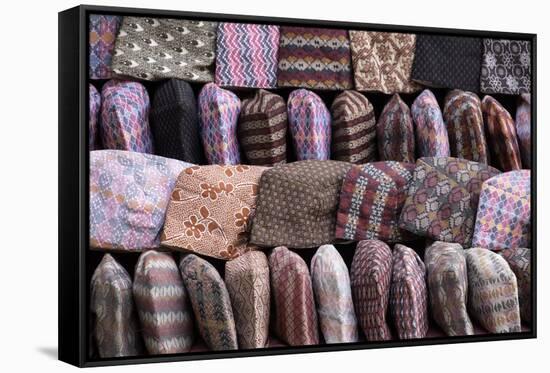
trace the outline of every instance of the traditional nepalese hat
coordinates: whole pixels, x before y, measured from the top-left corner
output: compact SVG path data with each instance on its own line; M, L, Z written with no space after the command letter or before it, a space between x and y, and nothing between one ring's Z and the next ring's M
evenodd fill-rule
M196 101L192 88L189 83L178 79L169 79L161 84L155 91L152 102L152 107L150 115L151 126L154 142L155 154L196 164L204 164L204 154L200 134Z
M252 98L243 100L239 119L238 130L239 143L249 164L265 166L270 166L286 162L287 151L287 109L285 101L281 96L262 89L258 89Z
M337 96L334 100L331 107L332 117L332 134L331 159L360 164L371 162L377 158L376 132L376 125L374 109L368 99L360 93L355 91L347 90Z
M467 311L468 287L468 282L466 261L464 251L460 244L437 241L428 247L425 252L424 260L427 271L427 278L432 317L448 336L453 336L470 335L474 334L474 329Z
M407 195L408 186L412 179L414 164L389 161L385 162L375 162L362 165L354 165L348 172L343 182L340 194L335 235L338 238L349 240L380 239L389 242L401 241L405 239L410 239L412 235L406 231L402 231L398 226L399 217Z
M118 16L90 14L89 19L89 75L90 79L108 79L112 77L112 72L111 68L112 58L115 46L115 39L120 27L122 17Z
M318 320L313 291L311 277L306 263L300 256L285 247L281 246L274 248L269 256L269 263L271 279L271 286L275 309L275 322L274 329L278 337L290 346L315 345L319 343Z
M316 252L311 261L311 273L314 293L316 301L321 330L326 343L341 343L358 342L358 337L357 320L355 314L350 284L350 279L348 269L343 259L336 249L333 245L322 245Z
M311 91L304 89L299 89L291 92L288 99L288 111L289 129L292 136L294 146L297 160L325 160L330 159L331 137L331 116L329 111L320 97Z
M385 161L412 162L416 161L415 154L415 136L412 117L409 109L406 103L402 100L398 94L394 94L390 100L385 106L377 122L377 134L378 152L380 160Z
M209 164L233 165L241 162L238 139L237 141L237 124L241 108L241 103L238 97L233 93L227 90L223 89L212 83L208 83L201 90L198 97L200 131L207 160Z
M469 248L473 231L481 186L484 181L495 175L500 174L498 170L484 164L451 157L432 157L430 158L421 158L417 161L412 180L407 193L408 195L401 213L399 227L421 236L429 237L435 240L459 243Z
M377 240L366 240L358 242L351 266L351 285L356 313L362 329L368 341L391 340L391 333L387 318L391 280L392 266L392 253L388 245L381 241Z
M225 264L225 281L232 305L236 325L239 347L244 349L261 348L265 347L268 339L270 314L270 278L268 262L265 254L260 251L251 251Z
M531 322L531 306L532 302L531 295L531 249L525 248L516 248L502 251L502 255L516 276L518 287L518 294L520 310L521 320L527 322Z
M183 281L190 298L199 332L203 340L210 349L215 351L224 350L234 350L238 348L237 336L232 308L230 298L225 284L215 267L205 260L193 254L187 254L181 260L179 266Z
M99 93L93 84L89 84L89 146L89 150L93 150L98 148L98 130L99 114L101 106L101 98Z
M147 154L113 150L97 150L90 152L90 222L90 247L97 249L109 249L123 251L137 251L159 247L159 236L165 220L165 214L173 187L180 172L191 164L175 160Z
M416 98L411 107L411 111L415 126L415 132L418 154L422 157L444 157L450 155L449 141L447 131L440 108L435 97L431 91L426 89Z
M518 289L516 277L503 257L489 250L482 248L465 249L468 273L468 282L469 290L468 307L471 315L490 333L521 332L520 315L518 300Z
M92 333L96 343L98 353L101 358L136 356L142 353L143 344L139 332L139 325L132 295L132 281L127 271L109 254L105 254L93 274L91 281L91 293L90 304L93 322Z
M260 181L260 187L256 210L252 223L250 242L255 245L271 247L282 245L293 248L308 248L333 243L335 238L336 214L341 184L352 164L338 161L300 161L274 167L264 172Z
M521 155L522 164L523 168L531 168L531 94L520 94L519 100L516 112L515 123L517 139Z

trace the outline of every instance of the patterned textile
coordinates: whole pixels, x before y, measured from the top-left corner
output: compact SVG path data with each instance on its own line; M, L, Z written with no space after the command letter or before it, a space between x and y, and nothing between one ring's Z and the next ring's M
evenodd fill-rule
M185 169L178 177L169 202L166 214L166 219L161 237L162 245L186 252L192 252L211 257L227 260L233 259L255 247L248 244L248 229L249 217L254 211L260 176L266 168L257 166L219 166L196 166Z
M412 72L412 79L417 82L426 85L436 87L467 90L475 92L479 90L482 53L482 39L471 37L465 37L418 34L416 41L415 57Z
M521 169L521 158L516 134L516 130L513 119L507 110L496 100L490 96L485 96L482 101L482 109L489 143L489 147L492 151L492 158L495 165L503 171L508 171Z
M313 345L319 344L318 323L311 278L306 264L300 256L285 247L281 246L274 248L269 256L269 263L271 279L271 286L275 309L275 323L274 327L277 337L290 346Z
M531 168L531 94L522 94L519 98L516 112L515 123L517 139L521 155L521 159L523 168Z
M518 302L518 289L516 277L510 268L505 259L493 252L482 248L465 249L467 263L469 292L468 305L470 313L478 322L481 326L491 333L521 332L520 313Z
M531 306L532 302L531 293L531 249L525 248L517 248L513 249L502 251L502 255L509 265L516 277L518 285L518 295L521 320L525 322L531 322L531 316L532 310Z
M180 172L191 164L157 156L139 153L111 150L98 150L90 152L90 197L89 201L90 247L98 249L108 249L128 251L140 251L144 249L155 248L159 246L159 234L164 223L166 210L173 187Z
M358 242L351 266L351 285L356 313L362 329L368 341L379 341L391 339L391 334L387 319L387 314L390 290L392 263L392 253L388 245L381 241L375 240L367 240Z
M89 84L89 146L89 150L93 150L98 148L97 139L98 133L98 129L99 113L101 105L101 98L99 93L93 84Z
M260 251L251 251L234 260L225 263L225 281L231 301L235 319L237 336L240 348L245 349L261 348L265 347L268 339L270 312L270 282L268 262L265 254Z
M217 22L211 22L156 18L124 17L116 42L116 47L113 59L113 71L117 74L147 80L156 80L174 78L198 82L212 82L214 77L215 49Z
M107 149L127 150L144 153L153 153L153 141L148 119L150 104L148 93L144 86L138 82L110 80L102 87L101 126L100 133L103 147Z
M413 164L389 161L370 163L359 166L353 166L347 174L342 184L338 209L335 236L342 239L351 240L378 239L390 242L401 241L411 237L409 233L398 228L398 222L415 166Z
M190 298L199 332L203 340L210 349L215 351L224 350L234 350L238 348L237 336L232 308L229 295L225 284L216 269L209 263L205 260L193 254L188 254L181 259L179 267L185 287L187 290Z
M90 304L93 322L92 333L96 343L98 352L101 358L136 356L142 352L142 342L138 331L139 327L132 294L132 281L126 270L109 254L105 254L93 274L90 287L91 293Z
M468 284L466 261L464 251L460 244L448 243L437 241L431 245L426 249L424 259L427 271L427 277L429 296L431 307L431 314L437 323L448 336L453 336L470 335L474 334L473 326L467 312Z
M216 84L222 86L268 88L273 88L277 86L277 60L279 44L279 27L272 25L244 24L236 23L220 23L217 32L216 65Z
M531 89L531 46L529 41L496 39L483 39L483 55L482 59L480 84L481 92L486 93L516 94L529 93Z
M411 163L415 161L415 137L413 123L410 111L406 103L404 103L398 94L394 94L391 99L385 106L377 122L377 134L378 152L380 160L385 161L390 161L407 162Z
M531 174L529 170L520 170L503 173L484 182L481 189L474 234L471 245L493 250L510 249L530 246L531 214Z
M434 158L420 158L417 162L408 191L408 195L401 213L399 227L419 235L442 241L459 243L469 248L474 227L476 212L482 183L491 177L498 174L498 170L484 164L450 157Z
M350 45L347 31L330 29L283 26L280 29L280 39L278 63L278 87L301 87L315 89L329 89L336 90L349 89L353 87L351 65Z
M415 126L415 131L417 146L417 150L420 157L446 157L450 155L449 141L448 136L447 129L443 120L442 114L436 99L432 92L426 89L417 97L411 107L411 111Z
M411 72L415 53L416 35L412 34L359 31L349 31L356 89L363 91L378 91L388 94L392 94L397 92L410 93L420 90L421 86L411 81Z
M288 116L290 132L292 136L294 146L297 160L308 160L312 159L323 160L330 159L331 135L331 116L322 99L314 93L305 89L299 89L291 92L288 99Z
M350 284L350 279L347 267L343 259L336 249L333 245L322 245L316 252L311 261L311 273L314 293L316 301L321 330L326 343L341 343L358 342L358 337L357 320L355 314Z
M183 80L169 79L158 86L153 96L151 114L150 113L151 126L154 142L155 154L196 164L204 164L204 154L200 134L196 101L191 85Z
M287 109L285 101L281 96L259 88L251 99L242 100L242 107L239 120L238 131L239 142L247 159L249 164L265 166L270 166L286 162L287 136Z
M119 16L90 14L89 19L89 79L108 79L112 77L111 65L113 53L115 45L115 38L119 30L122 19L123 18Z
M202 88L198 97L200 131L208 164L227 164L232 165L241 163L239 148L239 144L237 138L237 123L241 108L241 104L239 98L234 93L220 88L213 83L209 83Z
M308 248L333 243L335 238L336 214L342 181L352 164L338 161L300 161L277 166L264 172L261 178L256 210L252 224L250 242L256 245L271 247L282 245L293 248Z
M332 159L359 164L374 161L377 156L376 133L376 124L374 111L373 107L367 98L358 92L349 90L341 93L334 100L331 107L332 117L332 140L331 151Z
M141 331L149 354L167 354L188 352L194 342L193 317L187 293L185 289L176 263L170 254L162 253L151 250L140 255L135 269L133 291L135 301L142 327Z
M446 95L443 115L448 133L450 152L453 157L466 159L482 163L488 164L488 152L480 100L476 94L459 90L453 90Z

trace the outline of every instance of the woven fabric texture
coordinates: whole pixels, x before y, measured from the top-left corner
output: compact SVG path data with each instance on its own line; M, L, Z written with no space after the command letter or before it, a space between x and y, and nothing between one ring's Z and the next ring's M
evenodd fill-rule
M381 161L390 161L407 162L411 163L416 160L415 153L415 135L412 117L409 107L407 105L398 94L394 94L384 107L376 125L377 131L378 154Z
M415 100L411 107L412 117L415 125L416 147L418 154L422 157L445 157L450 155L449 141L447 131L440 108L434 95L430 90L424 90Z
M88 146L89 150L93 150L99 148L98 144L98 140L99 114L101 107L101 96L93 84L89 84L89 141Z
M522 166L529 169L531 168L531 98L531 94L521 94L518 99L518 103L516 111L515 123L517 139L521 156Z
M532 317L531 276L531 249L527 248L517 248L503 251L502 255L516 276L518 287L518 296L521 320L523 322L531 323Z
M89 79L108 79L112 77L111 65L115 46L115 40L119 30L123 18L119 16L91 14L89 17Z

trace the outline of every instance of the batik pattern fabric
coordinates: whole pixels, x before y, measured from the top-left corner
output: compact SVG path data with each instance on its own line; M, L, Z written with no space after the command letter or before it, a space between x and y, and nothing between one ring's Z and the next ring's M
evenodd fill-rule
M158 248L160 243L159 238L160 232L164 224L166 210L179 173L185 168L192 165L179 161L147 154L113 150L98 150L90 152L90 196L89 203L90 245L93 249L124 251L140 251L145 249Z
M349 343L358 341L358 331L357 324L352 297L349 273L346 264L341 256L333 245L322 245L316 252L311 261L311 275L320 326L324 339L325 343Z
M115 51L113 58L113 72L118 75L127 76L150 81L173 78L196 82L210 82L214 80L214 72L217 22L160 18L124 17L116 40Z
M266 346L268 340L270 313L270 278L268 262L265 254L260 251L251 251L233 260L225 263L225 282L231 301L236 326L239 348L246 349L262 348Z
M103 15L91 14L89 17L89 79L110 79L112 75L111 65L115 46L115 40L119 30L122 20L121 16Z
M319 344L318 319L310 274L306 263L300 256L285 247L281 246L273 249L269 256L269 262L271 281L271 287L274 301L275 317L274 329L277 337L290 346L315 345Z
M89 84L89 142L88 146L89 150L93 150L98 148L97 140L98 140L99 113L101 108L101 96L93 84Z
M516 111L515 123L517 139L521 156L522 166L527 169L531 169L531 94L521 94L518 100L518 105Z
M412 117L409 107L407 105L398 94L394 94L390 100L385 106L378 120L376 127L379 159L382 161L415 162L415 136Z
M275 88L277 84L277 73L279 38L279 26L269 25L231 23L220 23L217 32L216 65L216 84L223 86L259 88Z
M415 126L415 132L417 147L417 151L420 157L446 157L450 156L450 151L448 135L447 131L440 108L434 95L430 90L424 90L415 100L411 107L412 116Z
M341 90L353 88L352 76L350 46L347 30L282 26L280 30L280 39L278 61L278 87L299 87L315 89Z
M208 348L214 351L229 350L236 350L238 347L238 343L235 323L230 298L225 284L215 267L205 260L193 254L187 254L181 260L179 266L183 282L188 293L194 313L196 322L200 335Z
M520 311L521 321L529 323L531 322L532 305L531 290L531 249L527 248L517 248L503 251L502 255L509 265L516 277L518 286L518 296Z
M500 173L498 170L484 164L451 157L431 157L429 158L421 158L417 161L404 206L401 213L399 226L402 228L418 235L441 241L459 243L466 247L470 247L482 182Z
M382 341L391 339L391 332L387 318L389 301L392 269L393 260L391 251L388 245L381 241L377 240L363 240L358 243L354 255L351 266L351 284L353 299L358 320L365 336L368 341Z
M480 88L482 93L497 94L516 94L529 93L531 89L531 46L530 41L522 40L490 39L483 39L483 54L481 68L481 73Z

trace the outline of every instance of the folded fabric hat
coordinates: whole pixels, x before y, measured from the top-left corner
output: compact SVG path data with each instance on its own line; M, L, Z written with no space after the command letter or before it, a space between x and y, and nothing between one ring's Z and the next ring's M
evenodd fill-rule
M493 153L493 163L503 171L508 171L521 169L521 159L514 122L509 112L496 100L492 97L487 95L482 99L482 108L488 139L489 146Z
M475 333L467 310L468 288L468 279L465 255L462 246L459 244L437 241L426 249L424 259L427 271L427 277L429 296L431 307L431 313L438 325L442 328L446 335L451 336L471 335Z
M190 298L199 332L203 340L210 349L215 351L224 350L234 350L238 348L237 336L232 308L230 298L225 284L215 267L205 260L193 254L187 254L181 259L179 267L185 287L187 290Z
M111 63L115 46L115 39L120 27L122 20L121 16L103 15L91 14L89 17L89 79L108 79L112 77Z
M407 195L407 191L415 168L414 164L388 161L386 162L376 162L353 166L348 172L343 182L340 194L335 233L336 238L349 240L378 239L390 242L402 241L412 238L410 232L399 230L398 223L400 214Z
M230 297L236 325L239 347L245 349L261 348L265 347L268 339L270 312L270 279L268 262L265 254L260 251L251 251L225 264L225 281Z
M518 295L521 320L527 322L531 322L531 305L532 301L531 296L531 249L525 248L517 248L513 249L502 251L502 255L509 265L516 277L518 286Z
M112 64L113 71L117 74L147 80L156 80L174 78L199 82L213 82L214 73L216 33L217 23L204 21L158 18L124 17L116 41L115 51Z
M398 94L394 94L390 100L385 106L377 122L377 134L378 152L380 160L385 161L411 162L415 162L415 137L412 117L409 109L406 103L404 103Z
M417 82L428 86L475 91L479 91L482 53L482 39L471 37L445 36L438 35L418 34L416 40L416 44L415 55L412 72L412 79Z
M200 131L205 153L209 164L238 164L241 162L239 149L239 144L237 138L237 124L241 107L241 103L238 97L234 93L223 89L212 83L208 83L201 90L198 97Z
M388 245L381 241L377 240L366 240L358 242L351 266L351 285L356 313L362 329L368 341L379 341L391 339L391 333L387 319L387 314L391 280L392 264L392 253Z
M270 166L286 162L287 111L286 103L282 97L274 93L262 89L258 89L252 98L243 100L240 115L238 127L238 132L239 142L249 163L255 165Z
M101 128L100 133L103 147L107 149L127 150L144 153L153 153L153 141L149 121L150 100L146 88L138 82L124 81L113 79L104 84L102 90L101 121Z
M155 154L196 164L204 164L204 154L200 134L197 106L193 90L189 83L178 79L170 79L160 84L154 93L150 115L151 125L154 142Z
M109 249L125 251L136 251L160 247L159 235L164 223L166 210L173 187L180 172L191 164L175 160L147 154L113 150L98 150L90 152L90 174L89 178L90 188L89 206L90 246L97 249Z
M322 245L316 252L311 261L311 273L314 293L316 301L321 330L326 343L343 343L358 342L358 337L357 320L355 314L350 284L350 279L347 266L341 256L333 245Z
M449 141L447 131L440 108L435 97L431 91L426 89L416 98L411 107L411 111L415 126L415 131L418 154L422 157L445 157L450 155Z
M228 260L232 259L254 248L248 244L248 228L249 218L254 209L261 174L267 168L256 166L219 166L196 166L185 169L178 177L169 202L166 214L166 219L161 237L161 244L180 251L192 252L211 257Z
M407 193L408 195L401 213L399 226L404 229L416 234L441 241L459 243L469 248L473 231L481 186L484 181L499 173L499 171L487 165L462 159L447 157L433 157L431 158L421 158L417 161L412 180Z
M393 263L389 305L391 313L399 339L407 339L422 338L426 336L428 329L428 295L426 285L425 273L426 273L424 264L416 252L410 248L399 244L395 244L393 252Z
M217 32L216 65L216 84L223 86L265 88L273 88L277 86L277 60L279 44L279 26L269 25L231 23L220 23Z
M531 168L531 94L520 94L519 100L516 112L515 122L516 132L521 158L523 168Z
M469 292L468 303L470 313L479 323L482 327L491 333L521 332L520 313L518 302L518 289L516 277L503 257L489 250L482 248L473 248L465 250L467 263Z
M150 250L141 254L136 265L134 277L133 292L135 301L142 327L141 331L149 354L166 354L189 352L194 340L193 317L188 294L184 287L178 267L171 255Z
M300 248L317 247L321 245L333 243L335 238L336 214L340 190L344 177L353 164L337 161L301 161L277 166L264 172L260 181L259 194L251 231L250 242L256 245L271 247L282 245L293 248Z
M315 89L326 89L339 90L353 88L350 49L350 44L347 30L342 30L319 28L281 26L280 31L280 41L278 57L278 87L301 87Z
M98 148L97 139L98 133L98 129L99 113L101 106L101 98L99 93L93 84L89 84L89 150L93 150Z
M132 294L132 281L127 271L109 254L105 254L92 276L90 302L93 322L92 331L97 346L97 350L101 358L136 356L140 354L143 346L139 332L139 327Z
M481 189L474 234L471 245L493 250L510 249L530 246L531 212L531 174L529 170L520 170L504 173L494 177L484 182Z
M481 107L481 103L477 95L473 93L459 90L453 90L447 94L445 99L444 112L444 118L448 134L450 148L450 152L453 157L466 159L482 163L488 164L488 151Z
M309 160L311 159L324 160L330 159L331 135L331 116L329 111L320 97L313 92L305 89L299 89L291 92L288 99L288 116L290 132L292 136L297 160Z
M374 109L368 99L360 93L355 91L347 90L338 95L334 100L331 107L332 117L332 140L331 151L332 159L359 164L370 162L377 158L376 132L376 125Z
M481 75L480 84L481 92L486 93L516 94L529 93L531 89L531 46L530 41L522 40L488 39L483 39L483 54L481 68Z
M275 324L274 328L277 336L290 346L313 345L319 344L318 323L311 278L307 265L301 257L283 246L274 248L269 256L271 286L275 309Z
M349 30L353 65L355 85L356 89L363 91L378 91L388 94L399 92L410 93L418 90L422 87L411 80L411 73L415 52L416 34L377 32Z

